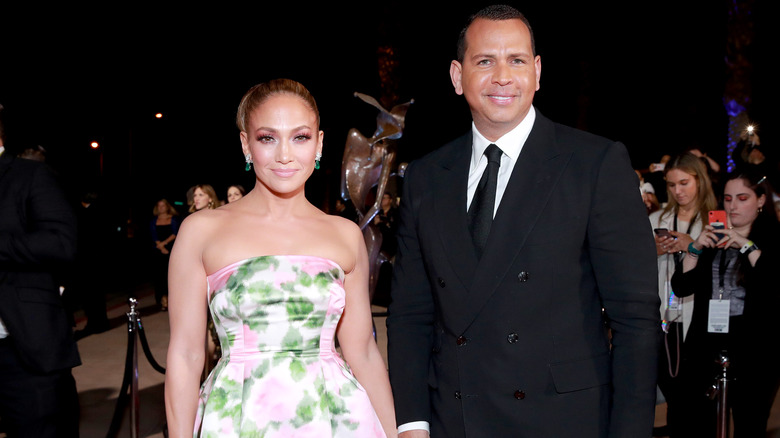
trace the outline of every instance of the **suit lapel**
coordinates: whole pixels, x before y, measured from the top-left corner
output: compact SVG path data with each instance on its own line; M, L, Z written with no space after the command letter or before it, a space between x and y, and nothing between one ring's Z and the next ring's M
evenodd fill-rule
M537 113L537 119L516 163L493 222L484 253L473 276L466 304L471 311L471 318L464 322L464 331L496 291L499 285L509 273L509 269L522 249L529 234L538 220L571 156L570 152L560 149L555 141L552 122Z
M471 283L478 261L468 228L466 206L466 195L472 137L470 133L456 140L456 146L453 153L446 156L440 163L440 174L434 176L434 214L436 223L441 225L439 229L439 236L446 252L445 256L451 264L466 289Z

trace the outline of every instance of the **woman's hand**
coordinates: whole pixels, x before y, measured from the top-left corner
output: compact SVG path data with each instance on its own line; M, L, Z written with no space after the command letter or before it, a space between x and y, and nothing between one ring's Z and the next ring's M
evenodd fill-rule
M738 232L731 228L726 229L722 229L718 230L719 235L720 234L724 236L718 243L718 247L727 248L731 247L732 248L741 249L749 240L747 237L743 236Z
M656 234L655 239L657 255L662 255L671 252L669 249L674 242L674 238L670 236L665 235L661 236L657 235Z
M694 243L694 247L697 249L723 247L725 241L727 240L725 236L722 238L718 235L723 235L726 230L722 229L717 229L717 235L716 233L716 229L710 225L706 225Z
M683 252L687 252L689 244L693 241L692 237L688 234L676 231L670 231L670 233L675 239L669 243L669 253Z

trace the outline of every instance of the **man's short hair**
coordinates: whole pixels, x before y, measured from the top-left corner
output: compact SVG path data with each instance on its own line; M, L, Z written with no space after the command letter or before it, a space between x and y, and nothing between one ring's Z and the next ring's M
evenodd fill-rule
M466 47L466 41L465 37L468 29L476 19L484 19L494 21L499 21L515 19L521 20L527 27L529 31L531 40L532 53L535 58L536 54L534 35L530 24L525 16L518 10L512 6L504 5L492 5L484 8L469 17L460 33L457 44L457 52L456 59L462 63L465 55Z

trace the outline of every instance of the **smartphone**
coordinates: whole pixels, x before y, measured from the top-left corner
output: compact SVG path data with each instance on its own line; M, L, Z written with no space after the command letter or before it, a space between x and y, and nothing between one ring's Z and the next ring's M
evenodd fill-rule
M665 164L663 163L652 163L650 167L651 172L662 172L665 168Z
M727 219L725 210L715 210L713 211L709 211L709 223L713 228L718 229L723 229L726 227ZM715 233L718 239L721 240L725 235L720 233Z
M655 228L654 231L657 236L662 237L671 237L671 234L670 234L668 229L666 228Z

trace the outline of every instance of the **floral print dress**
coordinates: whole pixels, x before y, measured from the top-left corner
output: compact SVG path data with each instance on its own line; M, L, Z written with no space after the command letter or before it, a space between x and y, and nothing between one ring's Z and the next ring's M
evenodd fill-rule
M334 335L345 305L344 272L334 261L314 256L261 256L233 263L208 276L210 307L222 348L222 358L202 385L194 437L385 437L384 432L366 393L335 349Z

